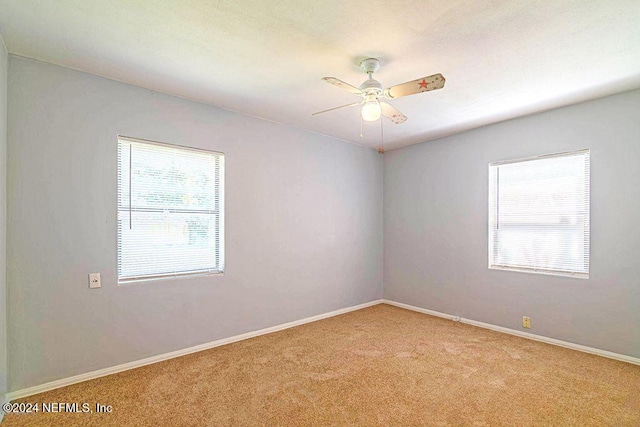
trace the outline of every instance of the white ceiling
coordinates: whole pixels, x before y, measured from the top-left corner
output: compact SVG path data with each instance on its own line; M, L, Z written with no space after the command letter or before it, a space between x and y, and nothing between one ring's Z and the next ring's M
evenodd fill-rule
M386 87L439 72L448 79L444 89L389 101L410 119L401 125L385 121L385 149L417 143L487 124L580 101L640 87L640 2L636 0L472 0L393 0L315 0L191 0L177 1L137 0L0 0L0 32L10 53L38 59L331 136L354 143L376 147L380 140L380 123L364 124L364 138L360 137L359 109L354 107L311 117L313 112L356 101L360 98L321 81L322 76L333 76L357 86L367 77L358 67L360 60L370 56L381 59L382 67L375 77Z

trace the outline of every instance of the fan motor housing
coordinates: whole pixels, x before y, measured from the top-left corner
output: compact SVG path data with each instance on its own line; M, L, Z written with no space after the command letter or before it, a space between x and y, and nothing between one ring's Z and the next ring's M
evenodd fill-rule
M372 94L381 95L382 93L382 87L381 83L371 77L364 82L360 85L359 89L365 93L366 94Z

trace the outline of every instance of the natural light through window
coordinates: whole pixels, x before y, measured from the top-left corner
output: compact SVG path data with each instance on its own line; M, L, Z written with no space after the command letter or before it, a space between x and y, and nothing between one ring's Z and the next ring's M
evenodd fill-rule
M589 274L590 222L590 150L582 150L577 152L557 154L526 159L497 162L489 165L489 268L504 269L588 278Z
M224 218L223 214L224 172L224 156L220 153L119 137L118 142L118 218L117 222L118 252L118 282L123 283L140 280L199 274L221 273L224 268Z

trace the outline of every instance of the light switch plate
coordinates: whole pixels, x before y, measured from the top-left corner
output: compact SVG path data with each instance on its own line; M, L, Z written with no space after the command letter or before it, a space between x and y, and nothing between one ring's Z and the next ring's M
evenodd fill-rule
M100 273L93 273L89 274L89 288L100 288L101 284Z

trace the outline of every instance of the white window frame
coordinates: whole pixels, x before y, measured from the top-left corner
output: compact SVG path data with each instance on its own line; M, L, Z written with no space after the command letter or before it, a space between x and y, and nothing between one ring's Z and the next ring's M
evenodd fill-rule
M489 186L488 197L489 214L488 221L488 269L503 270L568 277L583 279L588 279L590 272L590 157L590 149L583 149L574 151L537 156L493 162L489 164L489 171L488 182ZM492 168L504 165L525 162L535 160L540 160L575 155L586 155L586 178L585 199L586 209L585 228L586 232L585 236L586 248L585 258L586 260L586 272L579 271L563 270L540 267L531 267L527 266L498 264L493 262L497 256L494 252L497 248L495 241L497 224L493 222L495 218L497 223L498 208L497 195L500 189L492 188Z
M218 259L219 257L218 269L211 269L198 271L163 273L136 276L120 277L119 267L122 255L118 247L120 238L117 232L116 241L116 274L118 286L140 282L182 278L189 278L205 276L220 275L224 275L225 256L225 154L221 152L185 146L118 135L116 147L118 160L120 163L120 150L119 152L120 141L129 142L140 144L162 146L174 149L188 151L192 151L214 155L220 157L218 202L219 206L219 218ZM120 177L118 172L116 178L117 193L116 200L116 227L118 227L118 216L121 209L119 201L120 199Z

